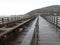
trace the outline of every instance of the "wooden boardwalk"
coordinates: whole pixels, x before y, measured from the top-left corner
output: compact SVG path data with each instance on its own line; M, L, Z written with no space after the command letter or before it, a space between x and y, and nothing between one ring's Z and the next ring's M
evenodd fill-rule
M39 16L39 36L38 41L38 45L60 45L60 32L58 28L57 27L57 31L55 27L55 26L46 21L46 20Z

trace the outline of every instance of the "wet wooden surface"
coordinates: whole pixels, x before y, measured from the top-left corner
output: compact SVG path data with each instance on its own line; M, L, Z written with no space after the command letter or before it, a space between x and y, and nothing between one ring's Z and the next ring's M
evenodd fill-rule
M38 45L60 45L60 29L57 28L57 31L56 28L56 27L48 22L44 19L41 17L39 17L39 36L38 41Z

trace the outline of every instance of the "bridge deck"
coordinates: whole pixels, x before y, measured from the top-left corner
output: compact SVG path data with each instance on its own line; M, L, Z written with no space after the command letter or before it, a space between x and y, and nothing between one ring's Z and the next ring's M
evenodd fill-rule
M59 29L56 30L55 26L51 24L45 20L41 17L39 17L39 34L38 45L60 45L60 33Z

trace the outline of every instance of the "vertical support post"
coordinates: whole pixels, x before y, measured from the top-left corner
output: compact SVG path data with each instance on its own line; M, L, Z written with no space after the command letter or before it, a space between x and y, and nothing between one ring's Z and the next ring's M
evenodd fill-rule
M4 19L2 17L2 24L4 24Z
M56 17L56 29L57 31L58 21L58 17Z
M55 25L55 16L53 16L53 22Z
M9 17L7 17L7 28L9 24Z

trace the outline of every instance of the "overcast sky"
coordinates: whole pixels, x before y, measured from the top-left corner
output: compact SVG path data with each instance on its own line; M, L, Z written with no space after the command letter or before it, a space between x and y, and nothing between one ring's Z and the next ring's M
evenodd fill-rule
M52 5L60 5L60 0L0 0L0 16L7 16L11 15L24 14L32 10L44 7Z

